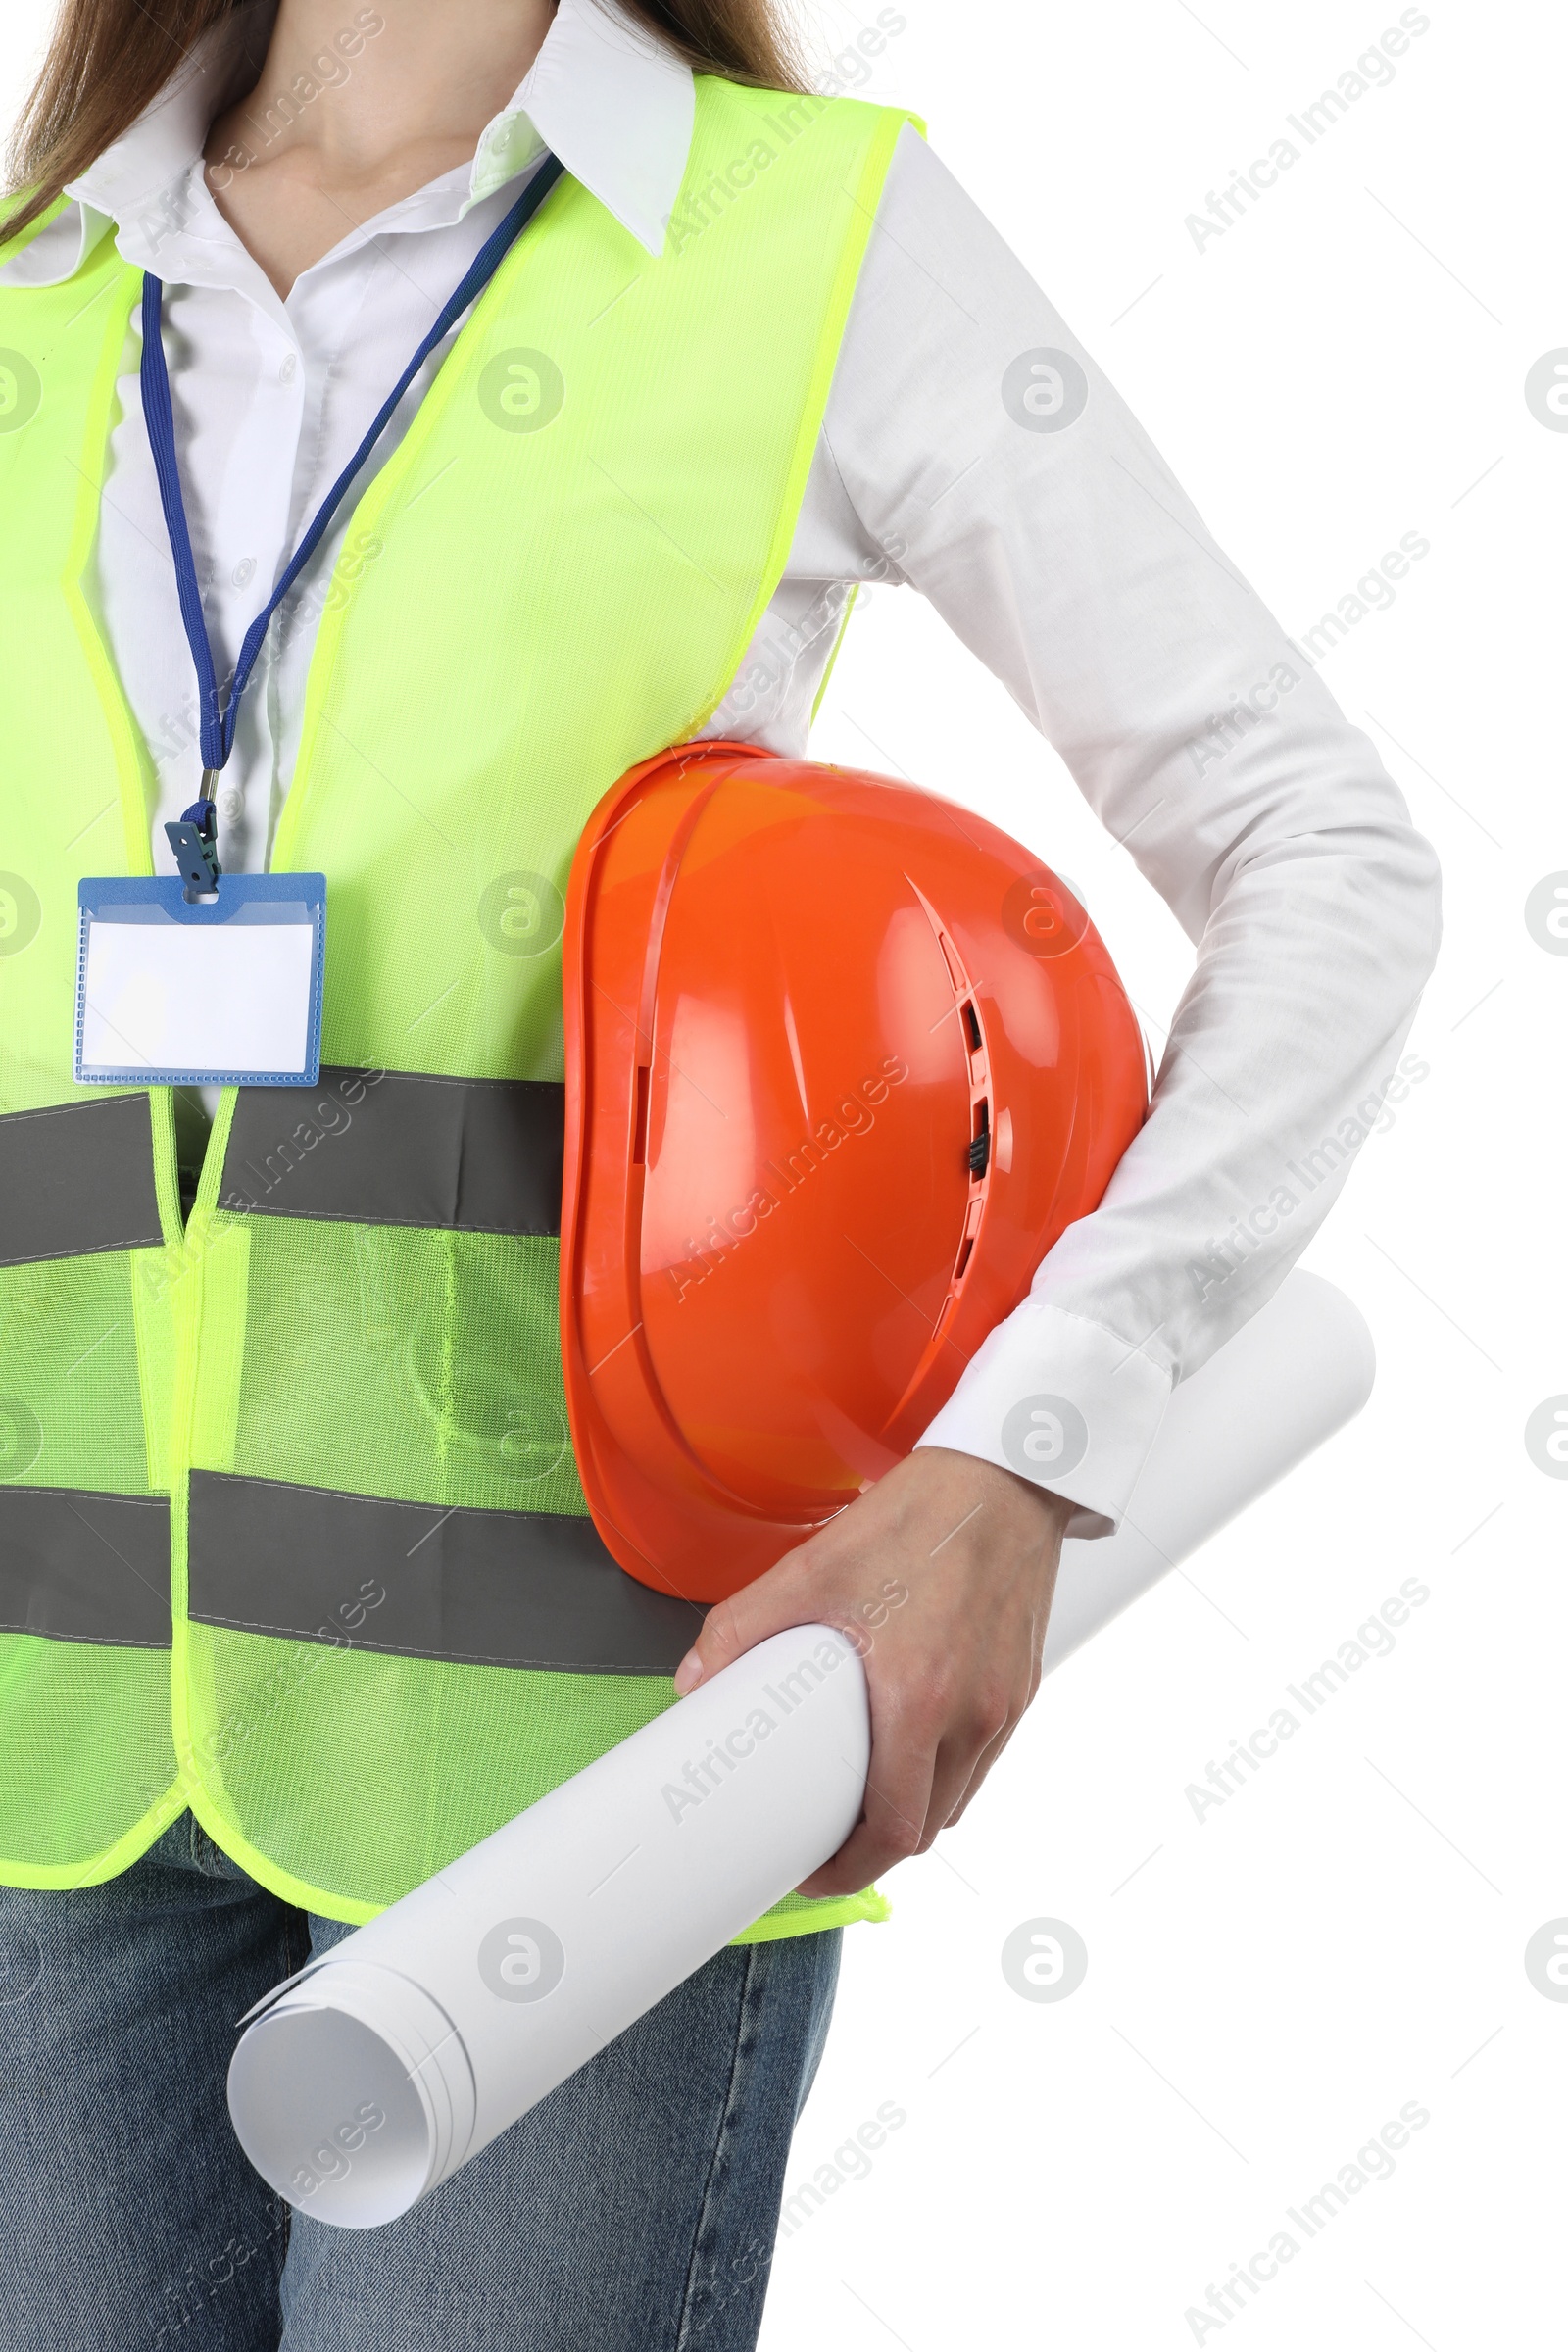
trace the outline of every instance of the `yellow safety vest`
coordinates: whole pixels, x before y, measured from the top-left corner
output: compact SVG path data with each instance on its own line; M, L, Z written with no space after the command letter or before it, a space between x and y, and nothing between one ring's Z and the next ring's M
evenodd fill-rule
M102 1881L126 1868L185 1805L261 1883L309 1909L363 1922L662 1709L700 1614L625 1576L587 1518L564 1413L556 1320L563 1082L560 938L568 864L588 812L630 765L701 728L720 703L783 572L863 250L903 116L699 78L692 158L664 254L656 260L576 181L559 184L480 300L403 442L359 502L314 650L298 761L272 854L274 868L324 870L329 896L320 1086L225 1092L189 1219L182 1226L170 1090L110 1093L72 1082L77 878L148 870L154 771L83 595L128 316L141 279L106 242L65 285L0 291L0 1882L53 1887ZM791 1897L749 1934L781 1935L881 1913L871 1894L818 1905Z

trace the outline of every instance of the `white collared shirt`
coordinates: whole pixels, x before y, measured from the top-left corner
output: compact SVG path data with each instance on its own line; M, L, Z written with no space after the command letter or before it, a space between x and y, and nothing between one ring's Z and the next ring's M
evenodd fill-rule
M875 577L922 592L1055 746L1087 798L1199 945L1199 965L1175 1018L1151 1113L1097 1211L1070 1228L1043 1262L1029 1298L986 1342L925 1438L1013 1468L1002 1425L1027 1397L1066 1397L1084 1418L1089 1450L1054 1486L1079 1505L1072 1533L1102 1534L1120 1517L1171 1391L1267 1298L1321 1221L1345 1168L1305 1186L1289 1176L1390 1080L1437 946L1437 866L1374 752L1214 543L1093 360L920 138L905 131L880 204L784 579L710 732L800 757L851 587ZM534 68L480 139L474 159L351 231L280 299L213 203L200 151L270 25L272 0L260 0L205 42L173 88L69 191L74 200L0 275L0 283L58 283L109 233L126 260L161 276L185 501L220 676L309 520L452 290L546 148L649 250L661 252L689 151L695 98L688 69L605 0L563 0ZM157 867L173 870L162 827L197 794L196 694L138 391L139 328L131 323L90 589L159 782L150 821ZM264 868L295 760L315 627L352 517L352 500L268 640L219 794L225 865ZM1021 358L1044 350L1077 357L1089 398L1068 431L1035 430L1058 387L1010 384ZM394 449L448 347L416 378L359 485Z

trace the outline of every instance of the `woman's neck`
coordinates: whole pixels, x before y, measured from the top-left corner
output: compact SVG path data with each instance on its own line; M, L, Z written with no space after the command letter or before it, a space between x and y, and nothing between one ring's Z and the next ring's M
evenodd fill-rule
M210 188L223 216L285 298L299 274L365 220L472 157L483 127L511 97L537 56L554 15L554 0L386 0L356 9L341 0L282 0L256 86L214 122L205 151Z

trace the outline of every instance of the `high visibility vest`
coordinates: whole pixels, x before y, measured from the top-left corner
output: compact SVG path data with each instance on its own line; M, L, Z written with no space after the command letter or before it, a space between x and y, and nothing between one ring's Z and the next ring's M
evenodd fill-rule
M360 500L318 626L299 752L271 864L328 876L322 1067L318 1088L225 1090L188 1222L181 1222L171 1090L80 1089L72 1082L77 878L149 869L155 774L84 593L128 316L141 280L106 241L67 284L0 292L0 1882L45 1887L94 1884L123 1871L187 1804L230 1856L286 1900L363 1922L672 1702L671 1675L701 1613L625 1576L587 1517L564 1412L556 1317L563 1086L560 938L570 857L589 811L626 768L702 728L721 701L783 572L863 250L903 116L849 100L794 99L699 76L693 152L663 255L655 259L571 178L557 186L465 326L406 437ZM754 1936L882 1914L869 1894L770 1912Z

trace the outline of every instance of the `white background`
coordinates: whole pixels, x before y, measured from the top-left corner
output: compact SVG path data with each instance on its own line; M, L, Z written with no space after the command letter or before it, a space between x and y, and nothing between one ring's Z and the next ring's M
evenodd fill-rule
M1390 86L1370 90L1244 219L1199 252L1184 222L1400 18L1390 0L1321 0L1309 11L1233 0L1127 0L1100 8L902 0L906 19L865 89L924 113L934 140L1121 388L1235 562L1298 636L1411 530L1432 552L1323 662L1323 676L1385 757L1446 866L1447 945L1413 1036L1431 1073L1367 1148L1309 1262L1352 1294L1375 1330L1381 1378L1361 1421L1052 1680L962 1829L893 1877L894 1924L849 1932L837 2023L790 2165L793 2190L891 2101L906 2121L778 2247L763 2352L946 2352L953 2344L1157 2350L1201 2341L1269 2352L1536 2346L1562 2340L1563 2101L1568 2007L1535 1990L1522 1964L1528 1936L1568 1910L1561 1758L1565 1485L1533 1467L1522 1439L1529 1412L1568 1387L1560 1069L1568 961L1536 946L1523 921L1526 893L1568 862L1560 707L1567 436L1539 424L1523 399L1529 366L1568 341L1562 115L1568 23L1546 6L1435 0ZM817 727L817 756L904 771L1021 833L1079 883L1158 1045L1193 960L1186 941L1004 695L909 595L876 589L858 616ZM1184 1792L1411 1576L1431 1593L1398 1634L1225 1804L1197 1819ZM1039 1916L1069 1921L1089 1946L1087 1981L1058 2004L1020 1999L999 1966L1007 1933ZM1288 2217L1409 2101L1430 2113L1396 2162L1310 2239ZM1283 2227L1301 2249L1240 2312L1204 2332L1184 2315ZM42 0L9 0L0 115L10 117L46 17ZM841 49L876 10L821 7L821 45Z

